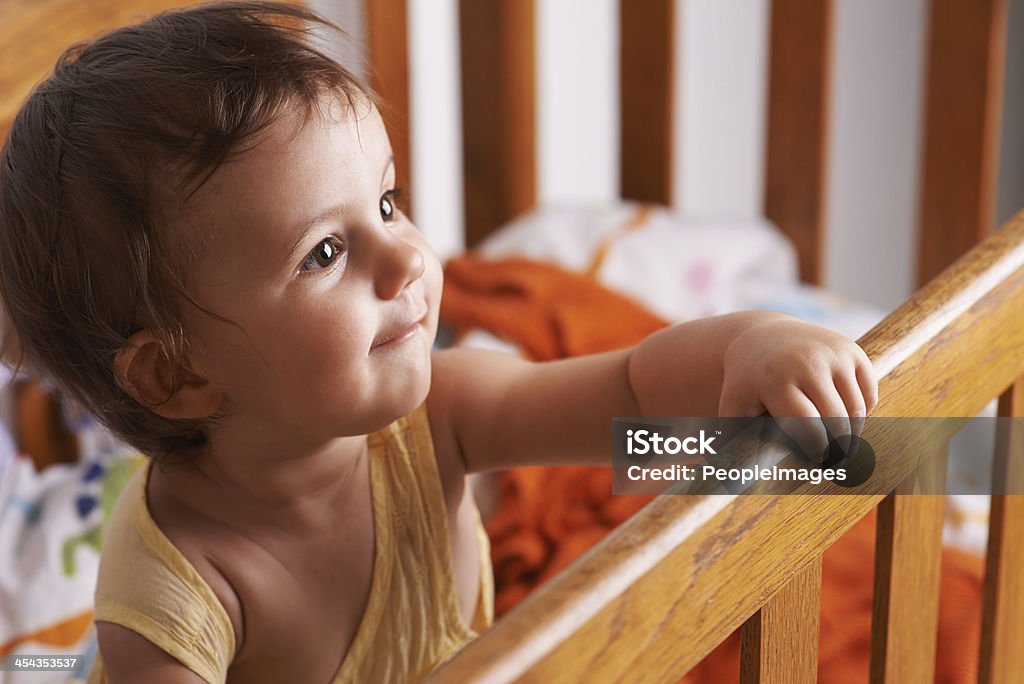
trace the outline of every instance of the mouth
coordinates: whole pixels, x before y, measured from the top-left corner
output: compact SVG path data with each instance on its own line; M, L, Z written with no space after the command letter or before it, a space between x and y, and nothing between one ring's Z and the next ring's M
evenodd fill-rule
M388 331L374 339L370 349L371 351L399 346L416 335L427 316L427 311L425 307L424 310L412 323L404 324L392 328Z

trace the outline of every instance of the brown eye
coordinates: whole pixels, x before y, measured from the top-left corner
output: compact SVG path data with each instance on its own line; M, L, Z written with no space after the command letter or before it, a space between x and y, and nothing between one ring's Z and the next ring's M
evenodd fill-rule
M395 199L395 195L394 191L388 191L381 196L379 206L381 218L386 222L390 222L394 220L396 212Z
M339 258L343 258L346 252L344 243L337 237L332 236L321 241L306 257L301 268L302 271L312 271L319 270L331 267Z

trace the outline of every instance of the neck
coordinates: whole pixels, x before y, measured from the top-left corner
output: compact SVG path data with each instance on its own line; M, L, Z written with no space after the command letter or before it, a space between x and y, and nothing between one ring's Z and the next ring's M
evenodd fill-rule
M356 473L366 473L363 462L367 455L367 436L359 435L332 439L321 444L285 447L259 440L249 443L236 443L229 449L221 439L195 461L163 468L161 479L167 478L174 497L192 501L191 505L211 517L269 523L278 526L294 524L309 525L323 520L322 512L326 506L334 510L340 497L344 497L355 487L366 486L364 477L356 477Z

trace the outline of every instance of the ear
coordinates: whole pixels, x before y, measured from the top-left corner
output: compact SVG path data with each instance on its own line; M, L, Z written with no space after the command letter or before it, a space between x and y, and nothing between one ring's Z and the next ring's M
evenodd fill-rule
M182 367L177 367L163 354L157 336L147 328L135 333L128 338L127 345L117 352L114 361L115 376L120 387L142 405L160 416L171 419L200 419L214 414L223 403L223 392L209 381ZM177 375L177 384L172 380Z

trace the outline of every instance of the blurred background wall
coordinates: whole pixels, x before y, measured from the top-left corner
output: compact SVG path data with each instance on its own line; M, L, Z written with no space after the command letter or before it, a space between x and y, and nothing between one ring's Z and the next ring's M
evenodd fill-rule
M928 16L926 0L836 0L830 144L832 158L828 179L826 285L839 293L889 309L911 294L921 138L920 122ZM746 216L760 214L762 206L767 31L771 0L677 0L676 113L682 132L676 136L674 204L684 212L704 216ZM617 43L617 0L537 0L538 81L541 92L538 108L538 192L542 202L611 202L618 188L618 131L617 70L614 52L607 48ZM408 0L412 33L413 157L417 222L444 256L460 250L462 204L458 140L456 0ZM1000 223L1024 203L1024 0L1011 0L999 193ZM361 0L312 0L311 5L353 27L359 24Z

